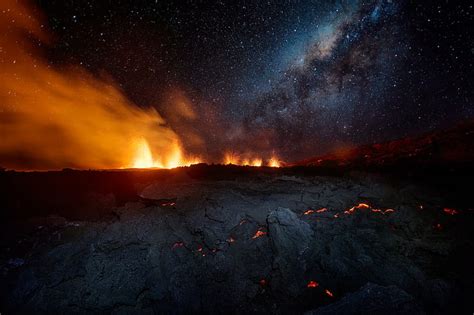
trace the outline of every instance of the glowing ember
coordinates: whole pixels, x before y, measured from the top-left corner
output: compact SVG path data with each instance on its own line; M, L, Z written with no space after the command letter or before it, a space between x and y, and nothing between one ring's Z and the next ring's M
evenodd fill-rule
M333 297L334 296L332 292L327 289L325 289L326 296L327 294L329 297Z
M228 243L232 243L235 242L235 239L231 237L230 237L226 240Z
M434 229L437 230L441 231L443 228L443 226L439 223L438 223L434 225Z
M261 229L260 229L258 230L257 230L255 234L252 238L253 239L255 239L266 235L268 233L266 232Z
M365 203L359 203L359 204L345 211L344 212L344 213L349 215L354 213L357 209L370 209L371 211L371 212L384 214L388 213L395 212L395 210L390 208L385 210L377 209L378 208L373 208L369 205Z
M371 207L367 204L363 203L359 203L356 207L358 209L365 209L363 208L367 209Z
M268 284L267 283L266 279L261 279L259 282L260 286L264 287Z
M179 248L179 247L183 247L184 245L184 243L182 242L177 242L173 244L172 249Z
M363 203L359 203L358 205L351 208L350 209L345 211L344 213L348 214L352 214L357 209L367 209L371 207L367 204Z
M444 208L443 210L446 214L451 215L457 215L459 212L457 210L450 208Z
M315 281L310 281L307 285L308 288L315 288L319 286L319 283Z
M325 208L323 208L316 210L309 209L303 213L306 215L308 215L314 213L320 213L325 212L329 209Z
M176 205L176 202L169 201L171 202L165 202L161 203L161 206L164 207L172 207Z

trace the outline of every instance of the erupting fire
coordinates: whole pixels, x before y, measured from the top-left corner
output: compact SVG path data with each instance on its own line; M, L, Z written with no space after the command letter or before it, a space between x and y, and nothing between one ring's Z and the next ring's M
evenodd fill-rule
M247 166L260 167L265 165L271 167L280 167L281 165L280 161L274 156L272 156L265 164L263 159L261 158L240 158L239 155L233 152L228 152L224 155L223 164L226 165L236 165Z
M152 167L154 166L152 154L148 144L146 140L142 138L141 138L138 144L136 153L136 157L132 167L135 168L145 168Z
M274 156L272 156L269 161L269 164L267 164L271 167L280 167L280 161Z
M41 51L37 54L34 48L40 46L31 44L27 38L32 38L45 44L51 43L51 37L44 31L48 28L35 17L36 10L28 7L25 1L1 0L0 5L0 66L2 72L0 79L0 112L5 119L0 124L0 133L2 137L0 144L0 160L3 166L15 169L60 169L65 167L105 169L131 167L173 167L195 163L183 158L178 135L169 127L161 116L154 108L144 109L132 103L109 77L97 76L78 66L70 65L55 67L41 57Z
M131 167L134 168L173 168L183 166L187 166L200 163L200 158L193 158L187 159L183 158L181 147L176 143L170 146L170 152L166 155L160 157L160 159L156 160L153 157L153 155L147 141L142 137L137 143L137 148L136 152L135 159Z

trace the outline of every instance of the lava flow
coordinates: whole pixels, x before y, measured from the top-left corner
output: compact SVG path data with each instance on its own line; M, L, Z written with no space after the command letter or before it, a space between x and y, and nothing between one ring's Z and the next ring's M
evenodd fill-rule
M274 167L280 167L283 163L273 154L269 159L265 160L259 157L246 157L241 158L238 154L231 152L227 152L224 156L222 164L227 165L233 165L248 166L259 167L263 166ZM242 155L246 156L246 154Z
M176 141L170 146L170 150L168 154L155 159L148 143L143 137L137 141L136 148L136 152L134 160L130 168L175 168L181 166L187 166L200 163L201 161L198 157L189 158L184 158L182 150L180 146Z

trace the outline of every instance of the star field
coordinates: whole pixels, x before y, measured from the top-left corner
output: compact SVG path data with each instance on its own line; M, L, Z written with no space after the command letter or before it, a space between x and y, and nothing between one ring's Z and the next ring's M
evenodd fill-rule
M372 1L158 1L38 1L38 7L45 12L48 27L55 36L46 53L51 65L78 64L99 76L106 74L112 77L137 105L143 107L155 106L191 150L214 154L230 148L237 151L276 152L286 160L295 160L326 152L341 146L378 142L445 127L473 117L473 65L472 5L466 3L382 0ZM186 96L198 118L191 123L174 121L166 107L169 90L178 90ZM187 142L189 130L204 140L204 149Z

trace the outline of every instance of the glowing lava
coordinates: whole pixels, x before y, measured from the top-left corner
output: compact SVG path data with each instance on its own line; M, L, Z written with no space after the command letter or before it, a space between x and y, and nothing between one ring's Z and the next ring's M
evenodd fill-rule
M166 153L161 155L159 159L154 159L152 152L148 143L145 138L140 138L137 142L136 146L136 150L134 160L131 167L134 168L174 168L182 166L187 166L200 163L200 159L195 157L193 158L184 158L180 145L176 142L171 145L169 149Z
M243 158L238 154L234 152L226 152L223 159L222 164L227 165L235 165L248 166L259 167L263 166L274 167L280 167L281 163L277 157L273 156L265 162L263 158L257 157L252 157L253 154L243 154Z
M384 214L389 213L395 212L395 210L390 208L385 210L377 209L378 208L373 208L369 205L365 203L359 203L359 204L345 211L344 212L344 213L349 215L355 213L356 210L359 209L370 209L371 212Z
M444 208L443 210L446 214L451 215L457 215L459 212L457 210L450 208Z
M255 239L263 236L267 234L267 232L266 232L261 229L260 229L258 230L257 230L255 234L252 238L253 239Z
M280 161L274 156L272 156L269 161L268 166L273 167L280 167Z
M141 138L138 143L135 158L135 162L134 160L132 168L149 168L154 166L152 153L147 142L144 138Z
M310 281L307 285L308 288L315 288L319 286L319 283L315 281Z

